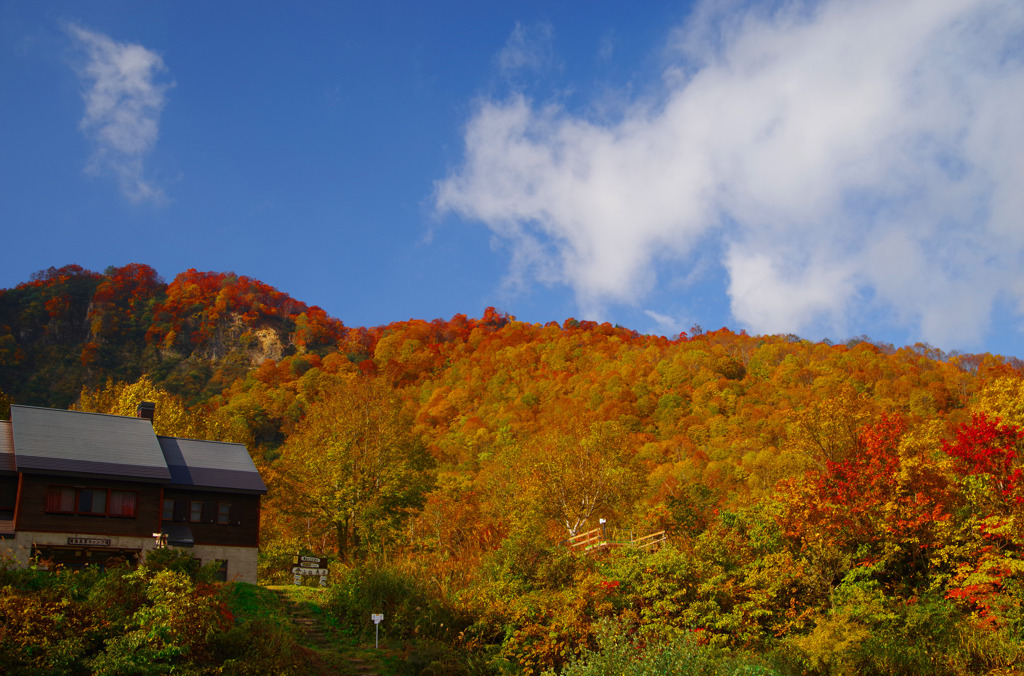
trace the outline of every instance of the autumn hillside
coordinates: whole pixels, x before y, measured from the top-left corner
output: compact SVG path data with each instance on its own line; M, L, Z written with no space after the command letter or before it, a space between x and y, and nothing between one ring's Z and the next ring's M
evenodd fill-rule
M1024 363L1001 355L949 355L926 345L895 347L860 338L841 344L810 343L795 336L750 336L723 329L670 339L575 319L530 325L488 308L481 317L402 321L381 327L354 328L253 279L226 273L183 272L168 284L143 264L94 273L75 266L47 270L0 294L0 395L19 403L128 413L141 397L158 401L157 431L244 442L269 481L261 535L266 580L275 580L294 550L336 556L352 591L333 608L342 623L371 611L362 600L380 597L398 635L435 641L441 661L478 673L613 673L615 658L642 665L685 653L722 669L740 664L763 673L1007 673L1023 665L1024 491L1020 456L1024 435ZM565 538L596 527L604 519L612 541L665 530L670 544L653 554L624 547L594 558L569 550Z

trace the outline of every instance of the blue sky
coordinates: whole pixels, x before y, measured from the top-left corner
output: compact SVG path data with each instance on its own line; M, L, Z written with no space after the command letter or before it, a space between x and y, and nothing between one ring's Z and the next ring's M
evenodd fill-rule
M234 272L262 280L357 327L481 312L492 305L531 323L587 317L647 333L675 334L694 325L838 340L861 335L900 345L921 341L950 350L1024 356L1024 114L1024 7L1016 0L728 2L36 2L9 0L0 5L0 288L12 287L37 270L74 262L99 272L109 265L147 262L169 281L186 268Z

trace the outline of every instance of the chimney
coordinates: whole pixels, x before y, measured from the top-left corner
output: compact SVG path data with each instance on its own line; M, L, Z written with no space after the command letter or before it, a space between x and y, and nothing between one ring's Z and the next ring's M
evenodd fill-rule
M155 415L156 403L144 401L138 404L136 412L136 417L145 419L153 423Z

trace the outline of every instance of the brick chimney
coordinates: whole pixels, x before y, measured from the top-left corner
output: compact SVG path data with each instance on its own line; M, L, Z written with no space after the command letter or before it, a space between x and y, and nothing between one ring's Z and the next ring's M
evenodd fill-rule
M136 417L146 419L152 423L154 421L156 404L152 402L143 401L138 404L136 412Z

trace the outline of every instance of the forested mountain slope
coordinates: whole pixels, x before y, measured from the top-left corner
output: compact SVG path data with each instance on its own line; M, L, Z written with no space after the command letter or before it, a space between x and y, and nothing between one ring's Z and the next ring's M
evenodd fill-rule
M158 400L157 431L238 441L248 445L270 486L261 530L266 572L273 575L296 549L339 556L357 581L364 562L398 567L402 575L431 580L414 614L441 604L461 631L436 637L461 651L481 651L530 673L561 666L584 646L599 647L603 619L622 623L641 645L698 632L704 644L767 655L794 673L917 673L928 663L932 673L984 672L1022 659L1022 577L1024 374L1020 360L994 355L948 355L923 344L898 348L861 338L842 344L811 343L794 336L749 336L724 329L667 339L591 322L527 324L489 308L480 319L412 320L354 329L257 281L225 273L184 272L167 285L147 266L131 265L97 274L72 266L46 271L0 294L0 389L18 402L129 413L138 399ZM603 563L569 557L559 540L597 526L601 518L621 536L666 530L673 545L650 561L614 554ZM934 651L909 654L908 637L918 630L933 632Z

